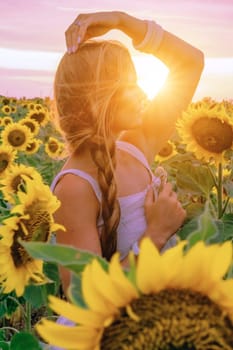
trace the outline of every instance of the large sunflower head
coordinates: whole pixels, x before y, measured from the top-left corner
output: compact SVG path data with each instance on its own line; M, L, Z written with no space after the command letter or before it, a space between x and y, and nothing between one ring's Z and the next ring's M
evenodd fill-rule
M41 176L36 170L34 167L29 167L22 164L16 164L11 166L5 174L4 178L0 179L1 190L5 199L10 203L14 203L15 201L15 197L19 191L24 191L25 189L25 181L24 179L25 177L33 180L38 183L43 181Z
M229 114L224 103L218 103L211 100L204 100L203 102L191 103L187 110L183 113L183 117L177 122L177 130L182 139L183 143L186 144L187 150L194 153L197 158L208 162L213 160L217 163L222 162L225 151L231 149L233 141L233 120Z
M104 270L96 259L86 266L82 274L81 281L83 304L75 305L52 296L50 298L50 306L52 310L70 320L73 326L67 326L44 320L36 326L38 332L47 342L68 349L91 350L95 349L108 350L125 350L138 349L153 350L190 349L195 350L210 349L229 350L233 348L233 280L224 280L223 277L228 270L232 260L232 243L228 242L220 245L205 246L203 242L199 242L184 254L184 241L161 255L150 240L147 238L142 241L140 253L136 265L132 263L128 271L123 271L120 265L118 253L114 255L109 264L108 271Z
M17 154L15 150L10 146L6 145L0 145L0 178L2 178L7 170L13 163L15 159Z
M1 137L2 135L2 140L5 145L9 145L15 149L18 150L23 151L26 149L27 145L30 141L32 139L32 135L28 127L19 123L9 123L2 132Z
M60 203L50 190L48 186L44 185L40 180L34 180L25 175L21 175L25 183L25 187L26 191L18 191L17 195L19 204L15 205L11 211L12 217L5 219L0 227L0 282L6 294L14 290L18 296L22 295L26 286L30 281L42 283L45 279L42 275L42 261L32 259L20 243L20 240L25 241L33 241L46 242L50 239L51 233L59 229L64 229L64 227L54 222L53 213L59 208Z
M9 293L14 290L18 297L22 295L25 287L29 282L40 283L44 281L42 270L43 266L43 262L39 260L35 260L28 254L20 243L19 239L26 241L34 241L33 232L25 233L25 227L21 223L21 218L14 216L4 220L3 225L0 226L0 234L1 238L0 243L0 282L4 293Z

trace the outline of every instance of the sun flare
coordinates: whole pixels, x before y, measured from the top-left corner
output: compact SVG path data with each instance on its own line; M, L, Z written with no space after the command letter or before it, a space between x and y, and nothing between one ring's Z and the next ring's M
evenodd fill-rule
M138 56L132 56L134 62L138 77L138 84L145 92L149 99L151 99L156 95L163 85L165 81L168 74L168 68L160 61L153 56L145 55Z

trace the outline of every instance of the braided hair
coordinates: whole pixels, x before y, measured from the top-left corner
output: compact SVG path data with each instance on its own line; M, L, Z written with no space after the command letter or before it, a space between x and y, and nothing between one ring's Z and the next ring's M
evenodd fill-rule
M88 148L92 158L98 169L98 181L102 195L102 215L104 223L104 229L100 237L103 257L104 256L108 261L117 248L117 229L120 217L120 207L117 198L117 186L115 178L116 156L116 152L115 139L111 129L111 124L114 117L114 105L117 102L112 103L113 98L121 86L127 83L127 78L130 72L136 75L134 67L128 50L120 43L113 41L96 41L92 40L86 42L81 45L75 54L69 55L67 53L63 56L56 72L54 84L54 90L57 113L57 121L60 129L63 133L70 152L82 151L82 149Z

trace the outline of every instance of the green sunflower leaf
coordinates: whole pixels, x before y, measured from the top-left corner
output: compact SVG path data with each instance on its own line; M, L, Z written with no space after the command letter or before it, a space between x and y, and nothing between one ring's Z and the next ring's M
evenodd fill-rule
M55 263L68 269L74 273L79 273L83 271L84 267L94 259L98 259L97 260L106 271L108 269L108 265L107 261L99 256L87 251L82 250L71 247L67 245L55 244L44 243L36 242L31 242L19 241L27 251L33 258Z
M191 232L189 234L186 238L188 241L188 248L189 248L194 245L199 241L201 240L206 242L207 243L213 243L213 242L217 237L219 232L218 228L216 224L216 221L212 216L209 210L209 204L207 200L204 211L197 219L197 228L195 229Z
M82 308L88 308L88 307L85 302L84 299L82 292L82 289L81 282L82 284L81 275L73 274L71 276L71 282L69 286L68 292L70 300L76 305L80 306Z
M0 350L7 350L11 349L9 348L9 344L8 343L4 341L0 341Z
M197 194L204 194L207 199L214 185L214 181L212 176L208 167L204 165L200 166L196 166L194 165L190 162L186 162L181 164L179 164L179 169L178 169L176 177L177 181L177 185L180 189L184 189L186 191Z
M219 232L220 232L221 240L221 241L232 240L233 238L233 213L227 213L222 216L221 220L218 220L216 224L217 224Z
M10 346L10 350L23 350L27 349L36 350L42 350L42 348L39 343L37 339L31 334L27 332L22 332L15 334L12 338Z
M29 285L25 288L24 297L25 299L31 303L33 307L38 308L47 305L48 299L48 295L53 294L51 295L56 295L59 289L60 282L57 264L45 262L43 267L43 271L50 281L49 283L46 283L42 285Z

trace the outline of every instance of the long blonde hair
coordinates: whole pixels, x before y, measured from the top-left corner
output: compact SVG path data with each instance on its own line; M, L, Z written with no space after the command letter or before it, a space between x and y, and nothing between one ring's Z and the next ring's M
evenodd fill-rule
M69 55L67 53L63 56L56 72L54 87L54 92L59 125L63 133L68 146L71 152L77 151L87 147L89 148L92 158L98 169L98 181L102 194L102 214L104 222L104 228L101 238L102 254L109 260L117 247L117 229L120 217L120 209L117 197L117 188L114 174L114 170L116 165L115 146L115 140L112 133L111 124L114 117L114 112L117 102L116 98L118 90L127 84L130 76L136 77L135 69L128 51L124 46L117 42L113 41L88 41L80 46L75 54Z

